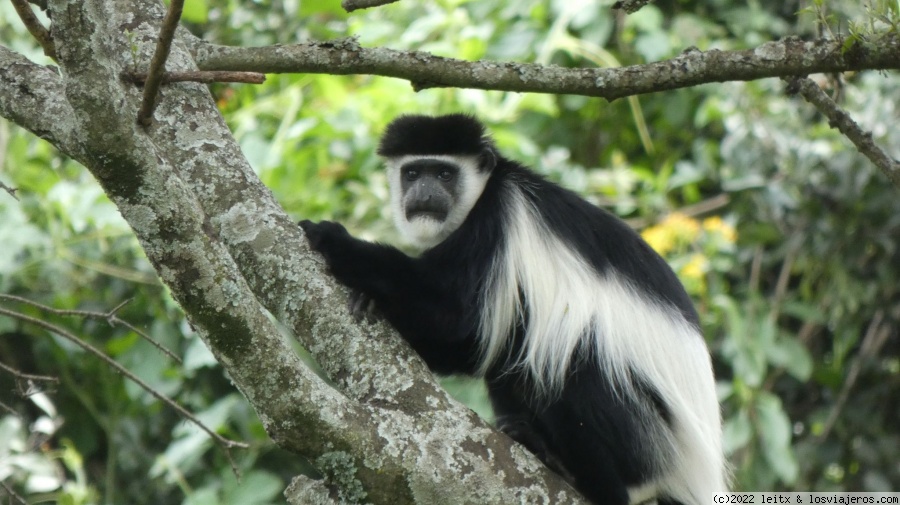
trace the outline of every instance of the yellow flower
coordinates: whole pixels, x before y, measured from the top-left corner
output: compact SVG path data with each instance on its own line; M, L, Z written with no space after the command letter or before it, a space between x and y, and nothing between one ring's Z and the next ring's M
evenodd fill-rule
M686 278L693 279L702 279L708 268L708 261L702 254L693 254L688 261L680 270L681 275Z
M668 215L661 224L672 229L679 241L689 243L695 240L699 234L700 230L700 226L697 220L679 212L675 212Z
M661 255L663 255L671 251L675 243L675 238L670 230L661 225L654 225L643 230L641 234L644 240L655 250Z
M735 243L737 236L735 228L731 225L727 223L719 216L714 216L704 219L702 228L709 233L718 234L725 240L730 243Z
M709 266L708 260L702 254L692 254L688 259L687 263L685 263L678 269L679 277L688 293L694 296L703 296L706 292L706 278L705 274Z
M642 236L659 254L664 255L672 251L677 248L690 244L698 238L700 231L700 225L696 220L681 213L676 212L669 215L658 224L647 228L642 232Z

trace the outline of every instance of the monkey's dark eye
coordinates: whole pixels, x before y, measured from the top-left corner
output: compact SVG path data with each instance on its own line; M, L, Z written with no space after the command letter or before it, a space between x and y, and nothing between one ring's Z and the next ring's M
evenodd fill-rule
M412 181L418 179L420 174L418 170L416 169L409 168L405 170L404 171L404 175L407 180Z
M453 177L454 175L452 171L448 170L443 170L439 172L438 177L440 180L445 182L450 181Z

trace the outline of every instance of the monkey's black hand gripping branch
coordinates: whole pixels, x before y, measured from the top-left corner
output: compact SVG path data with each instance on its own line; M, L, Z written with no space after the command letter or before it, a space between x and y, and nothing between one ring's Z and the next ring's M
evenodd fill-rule
M349 301L351 313L356 317L371 316L370 311L374 310L390 322L436 372L445 374L473 368L471 356L474 340L475 322L464 313L462 301L443 273L423 263L423 259L410 257L397 249L387 245L368 242L352 237L342 225L327 221L316 223L305 220L298 224L304 230L311 248L323 255L331 273L338 281L351 289Z
M323 254L328 258L326 252L332 249L334 244L342 239L352 239L349 233L344 226L339 223L330 221L322 221L318 223L314 223L309 220L303 220L298 223L305 233L311 248Z
M331 221L322 221L318 223L305 219L299 223L305 234L310 248L324 256L330 271L341 283L350 287L350 294L347 300L347 305L354 318L373 322L384 317L376 308L373 298L361 289L350 285L349 280L353 274L345 268L338 274L335 270L335 265L344 266L355 261L351 258L339 258L341 250L348 251L356 241L342 224Z

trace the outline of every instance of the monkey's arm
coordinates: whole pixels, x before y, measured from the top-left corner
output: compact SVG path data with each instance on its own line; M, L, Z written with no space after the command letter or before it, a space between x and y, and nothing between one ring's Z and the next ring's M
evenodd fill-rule
M425 360L433 370L440 373L468 372L473 365L471 358L474 344L474 324L471 316L466 315L459 296L451 291L443 274L425 270L419 261L390 246L372 243L353 238L340 223L325 221L316 224L305 220L300 223L312 248L323 255L332 273L338 281L372 299L377 308Z

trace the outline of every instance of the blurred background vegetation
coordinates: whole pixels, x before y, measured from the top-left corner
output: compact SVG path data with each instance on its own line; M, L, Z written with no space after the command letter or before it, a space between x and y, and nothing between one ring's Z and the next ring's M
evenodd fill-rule
M502 151L623 217L669 260L695 299L714 358L725 421L725 442L738 490L888 491L900 489L900 194L803 100L786 96L780 80L710 85L610 102L592 98L443 89L414 92L407 82L369 76L271 75L263 86L212 86L218 104L258 174L295 218L337 219L363 238L397 241L387 211L387 184L374 150L383 125L401 113L474 112L489 125ZM225 457L205 435L103 364L58 337L0 316L0 363L22 371L57 376L60 383L29 386L0 369L0 480L33 502L234 504L278 503L291 475L310 470L304 461L273 446L257 418L191 329L144 257L129 228L87 172L32 135L0 119L0 181L19 189L18 200L0 193L0 293L20 295L57 308L106 311L131 298L118 315L147 331L182 357L183 365L171 361L127 329L85 318L52 318L196 413L214 430L252 445L235 456L243 477L239 486ZM261 0L189 0L183 18L193 32L218 44L257 45L357 36L363 45L422 50L456 58L531 61L567 66L626 65L669 58L689 47L739 50L790 34L808 38L830 30L844 33L870 21L873 8L897 17L897 4L834 0L815 13L806 1L660 0L625 18L610 9L611 0L409 1L347 15L337 1ZM841 101L895 158L900 158L900 75L869 72L842 76ZM0 42L45 62L7 2L0 2ZM485 417L491 417L479 383L451 377L445 385ZM49 317L31 307L15 307L38 317Z

